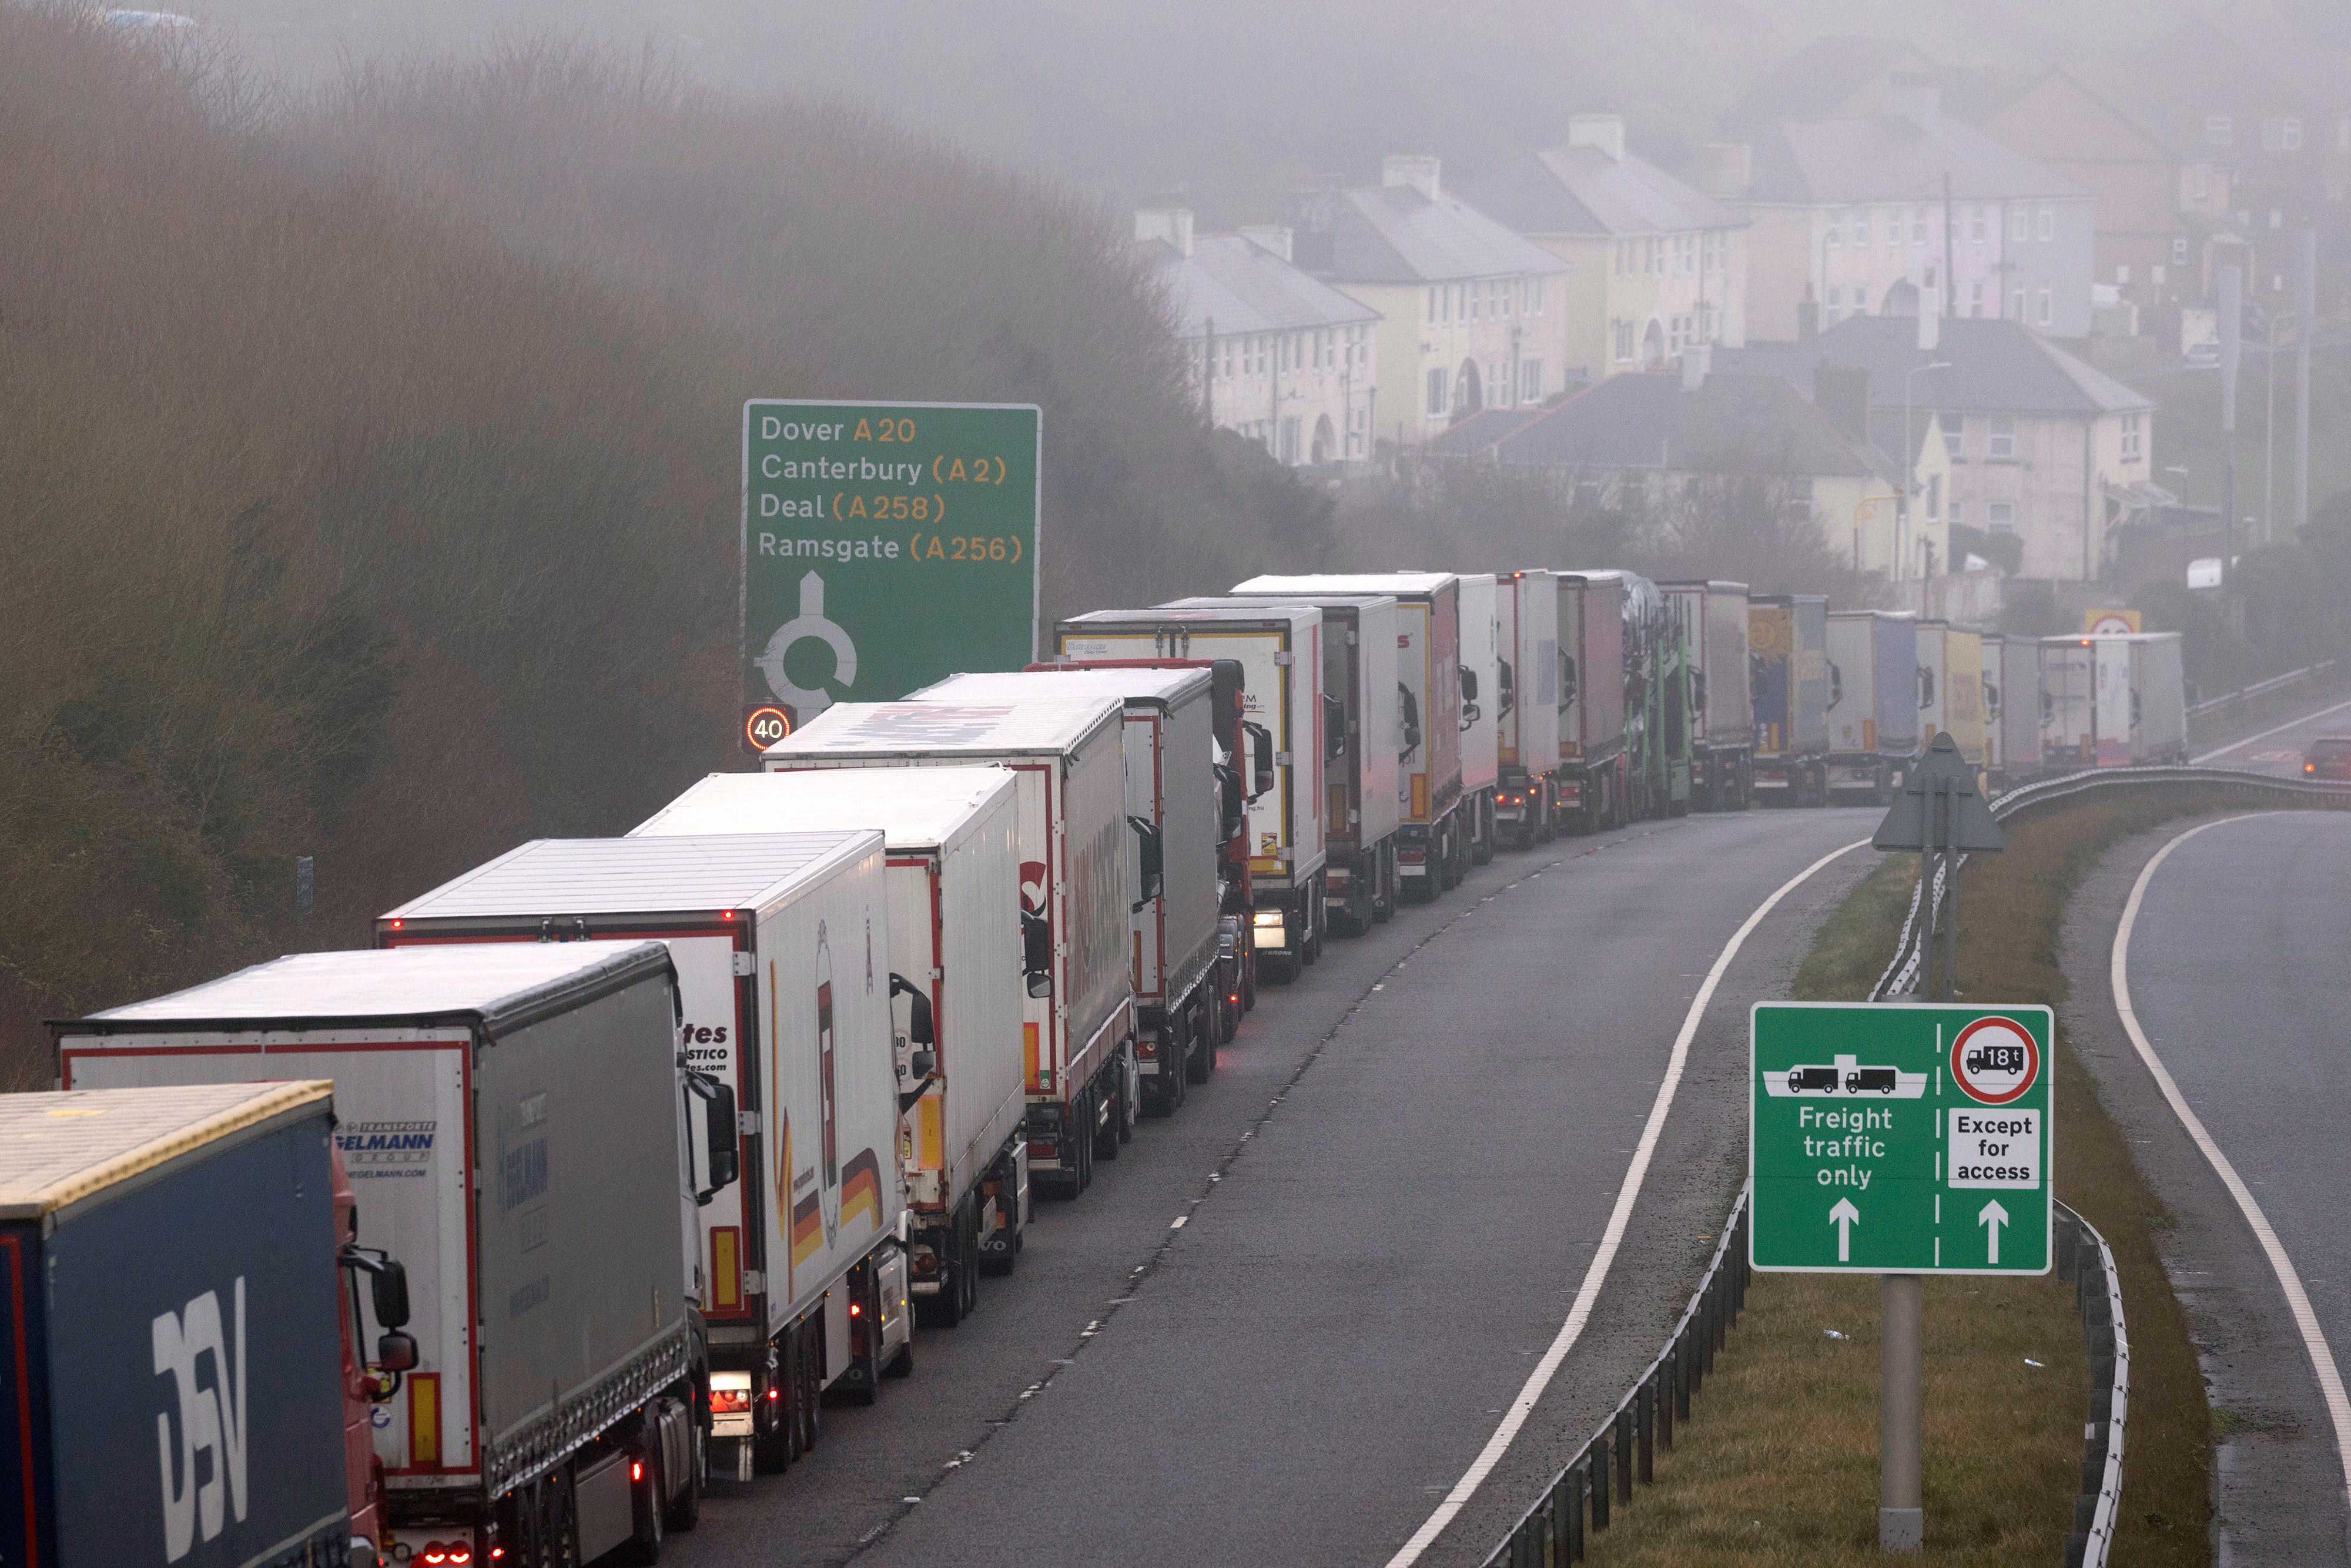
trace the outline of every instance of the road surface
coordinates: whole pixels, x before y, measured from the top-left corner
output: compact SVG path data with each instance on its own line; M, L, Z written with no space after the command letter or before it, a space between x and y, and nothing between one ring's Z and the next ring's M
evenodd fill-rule
M2252 736L2195 754L2192 759L2196 764L2288 776L2300 777L2304 752L2311 739L2320 735L2351 736L2351 699L2326 703L2312 714L2258 728Z
M2351 1178L2351 813L2291 811L2226 820L2182 840L2193 822L2175 822L2119 847L2084 887L2068 919L2065 962L2075 997L2066 1020L2132 1136L2138 1159L2179 1228L2160 1239L2202 1360L2216 1416L2218 1560L2237 1565L2351 1563L2351 1507L2334 1412L2290 1297L2255 1229L2130 1042L2114 1004L2110 964L2118 919L2146 865L2178 841L2146 882L2126 952L2125 987L2145 1040L2270 1228L2310 1304L2313 1328L2338 1364L2351 1348L2351 1228L2343 1221ZM2340 726L2341 714L2296 733Z
M1764 898L1825 852L1869 834L1876 810L1808 810L1693 817L1504 855L1434 907L1409 906L1362 941L1336 942L1295 987L1266 989L1212 1082L1171 1119L1149 1121L1077 1204L1045 1204L1016 1276L985 1282L979 1312L956 1329L918 1333L915 1373L868 1409L829 1409L821 1448L786 1476L719 1489L695 1533L671 1543L682 1564L978 1564L1382 1563L1410 1536L1476 1457L1563 1319L1617 1197L1686 1011L1724 943ZM1818 920L1876 860L1865 850L1838 859L1792 894L1750 936L1710 1003L1621 1251L1583 1335L1496 1469L1422 1562L1478 1563L1655 1352L1700 1270L1743 1166L1746 1006L1782 993Z

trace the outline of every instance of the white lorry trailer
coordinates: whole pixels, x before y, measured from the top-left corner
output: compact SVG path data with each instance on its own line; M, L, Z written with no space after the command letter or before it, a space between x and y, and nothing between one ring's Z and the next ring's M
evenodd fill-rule
M1476 811L1468 808L1463 787L1463 685L1460 579L1447 572L1259 576L1236 586L1235 598L1311 602L1317 595L1385 595L1398 601L1397 666L1399 800L1402 814L1396 856L1400 893L1425 903L1458 883L1470 865Z
M1661 584L1686 638L1696 673L1691 730L1691 796L1693 810L1741 810L1751 802L1755 738L1752 685L1749 663L1748 585L1729 580L1693 580Z
M742 1114L738 1161L745 1181L702 1211L698 1244L718 1406L716 1469L740 1479L780 1470L815 1442L819 1394L835 1386L868 1398L908 1344L896 1071L885 964L889 944L881 834L867 830L671 839L533 840L378 917L375 933L380 947L627 938L666 943L677 968L687 1062L732 1088ZM883 1302L879 1318L849 1310L870 1294Z
M1828 786L1832 798L1858 796L1874 804L1890 804L1893 790L1919 752L1916 618L1906 612L1858 611L1828 615L1826 652L1830 674Z
M1499 667L1493 699L1497 727L1498 773L1496 789L1497 837L1522 849L1552 840L1557 831L1557 772L1560 762L1559 693L1562 668L1558 627L1558 593L1552 572L1535 570L1510 572L1497 579L1496 612Z
M1328 857L1325 777L1334 713L1323 699L1323 613L1308 602L1271 603L1209 599L1146 609L1099 611L1061 622L1055 630L1055 657L1076 662L1160 659L1235 661L1241 668L1244 735L1248 737L1247 795L1250 939L1259 974L1285 983L1320 956L1328 926L1323 877Z
M415 1363L376 1409L375 1448L388 1483L386 1562L541 1563L560 1543L579 1563L631 1543L643 1560L698 1515L712 1406L705 1325L691 1290L696 1207L733 1183L733 1096L686 1071L679 1051L677 983L669 953L657 942L591 942L297 954L172 995L54 1027L67 1090L332 1079L341 1151L369 1239L405 1265ZM209 1513L217 1518L222 1448L215 1448ZM262 1357L278 1351L266 1333L247 1343ZM284 1456L257 1451L252 1460L266 1475Z
M1497 578L1494 574L1464 574L1459 577L1462 792L1473 864L1489 863L1497 842L1499 761L1499 694L1503 656Z
M1558 619L1562 657L1560 717L1562 763L1559 789L1560 803L1573 831L1588 833L1629 821L1630 789L1627 748L1627 651L1625 641L1627 586L1620 573L1554 572L1558 593Z
M2044 767L2067 768L2150 765L2187 759L2184 681L2178 632L2044 639L2041 643L2039 665L2043 697L2042 757Z
M1222 1036L1224 993L1216 972L1218 951L1220 787L1216 774L1212 677L1209 669L1071 665L1012 674L959 674L913 694L909 700L980 705L1025 700L1040 693L1109 697L1122 702L1126 813L1137 839L1130 846L1129 888L1131 973L1137 1008L1136 1049L1145 1108L1164 1116L1182 1105L1189 1085L1208 1081Z
M1122 705L1113 698L1074 695L980 706L932 701L838 705L762 754L768 772L1002 764L1017 776L1025 990L1020 1044L1028 1104L1024 1126L1033 1184L1068 1198L1090 1186L1096 1159L1115 1159L1131 1134L1140 1101L1134 998L1130 971L1130 825L1125 821Z
M1992 719L2000 726L2001 746L1994 771L1996 786L2004 788L2031 779L2043 770L2040 670L2041 646L2037 639L2003 636L1999 644L1999 674L1991 675L1992 641L1986 639L1987 682L1997 685L1997 710Z
M1021 1248L1028 1207L1023 1063L1019 868L1015 776L998 768L711 774L632 831L634 838L851 831L879 826L885 841L891 1005L896 1050L900 1158L905 1179L911 1287L919 1320L951 1328L977 1304L977 1274L1009 1271Z

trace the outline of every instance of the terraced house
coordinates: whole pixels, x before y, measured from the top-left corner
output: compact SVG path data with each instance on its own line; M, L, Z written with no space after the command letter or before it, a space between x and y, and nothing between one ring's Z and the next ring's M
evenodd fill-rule
M1193 213L1178 206L1138 210L1134 234L1162 274L1177 317L1177 331L1209 424L1258 441L1277 459L1294 467L1367 457L1377 408L1377 312L1291 265L1290 231L1279 226L1251 227L1234 235L1196 235Z
M1694 344L1738 346L1745 341L1747 274L1743 215L1626 150L1624 121L1614 114L1578 114L1571 119L1567 146L1524 155L1472 185L1466 193L1472 205L1503 222L1569 264L1564 302L1566 356L1572 372L1585 380L1661 367Z
M1298 266L1378 314L1378 440L1415 447L1461 416L1485 409L1536 405L1568 384L1562 294L1568 264L1463 199L1442 191L1439 161L1434 156L1392 155L1384 162L1382 185L1359 189L1332 185L1296 193L1284 204Z

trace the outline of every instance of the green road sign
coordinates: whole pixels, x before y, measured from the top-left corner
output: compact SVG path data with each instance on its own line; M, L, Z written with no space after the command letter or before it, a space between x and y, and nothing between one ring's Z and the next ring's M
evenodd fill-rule
M1750 1262L1760 1270L1906 1273L2043 1273L2050 1270L2053 1166L2052 1014L2045 1007L1763 1002L1750 1013L1750 1174L1753 1183Z
M741 627L746 725L759 708L780 703L801 723L837 701L890 701L955 672L1015 669L1036 656L1041 412L1034 405L874 403L753 400L745 403Z

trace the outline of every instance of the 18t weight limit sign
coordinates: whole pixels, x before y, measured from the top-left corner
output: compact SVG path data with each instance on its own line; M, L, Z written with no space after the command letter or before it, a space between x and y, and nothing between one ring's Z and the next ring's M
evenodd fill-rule
M1040 412L1035 405L896 404L754 400L745 404L741 618L743 699L747 746L778 708L803 725L837 701L892 701L955 672L1017 668L1034 658L1039 582Z
M1759 1270L1910 1273L2045 1272L2050 1265L2053 1096L2049 1061L2052 1019L2046 1008L1762 1003L1750 1015L1750 1172L1754 1185L1751 1261Z

